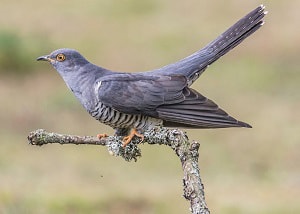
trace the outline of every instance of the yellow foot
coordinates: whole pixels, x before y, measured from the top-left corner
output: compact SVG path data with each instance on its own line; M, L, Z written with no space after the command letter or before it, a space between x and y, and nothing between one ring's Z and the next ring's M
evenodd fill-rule
M101 134L99 134L98 133L97 138L101 139L102 138L108 137L109 136L105 133Z
M123 139L123 147L125 148L128 143L130 143L130 142L134 136L140 137L141 139L140 143L141 142L144 140L144 135L138 133L136 129L134 128L133 128L128 136L125 136Z

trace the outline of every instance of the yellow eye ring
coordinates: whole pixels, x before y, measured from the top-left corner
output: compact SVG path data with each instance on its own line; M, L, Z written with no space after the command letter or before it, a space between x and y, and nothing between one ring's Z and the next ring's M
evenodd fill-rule
M60 53L61 54L57 54L56 59L57 61L61 62L65 60L66 58L66 56L64 54Z

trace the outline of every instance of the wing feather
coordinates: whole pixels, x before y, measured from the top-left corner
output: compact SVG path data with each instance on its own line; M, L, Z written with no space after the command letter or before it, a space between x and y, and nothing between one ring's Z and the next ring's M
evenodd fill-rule
M100 79L101 83L101 87L99 88L97 96L100 102L121 112L132 114L144 114L149 116L158 117L156 110L157 107L165 104L170 105L176 103L182 102L185 98L182 92L185 87L186 87L187 83L186 77L182 76L151 76L135 74L120 74L116 75L110 75L104 79Z
M184 93L186 97L184 101L173 105L168 105L158 106L157 110L159 117L165 121L166 126L186 127L203 128L215 128L238 127L251 127L249 124L239 121L230 116L216 104L212 101L203 96L199 93L192 89L186 88Z

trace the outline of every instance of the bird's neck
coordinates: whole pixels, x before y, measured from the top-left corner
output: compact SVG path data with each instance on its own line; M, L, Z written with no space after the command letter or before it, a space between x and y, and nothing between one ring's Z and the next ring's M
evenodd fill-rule
M94 86L95 83L98 78L106 75L110 72L109 71L90 64L91 66L87 68L83 69L83 71L79 72L74 72L68 77L66 77L62 76L66 83L69 88L74 94L83 106L88 110L92 108L93 108L97 101L97 97L95 93Z

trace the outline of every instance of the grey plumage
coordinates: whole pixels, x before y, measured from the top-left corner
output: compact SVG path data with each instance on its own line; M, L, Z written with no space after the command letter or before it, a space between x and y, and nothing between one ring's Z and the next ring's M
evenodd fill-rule
M229 51L235 47L239 44L245 39L261 27L264 24L263 17L268 13L264 11L265 7L261 5L252 11L233 25L214 40L200 50L189 56L177 62L163 67L158 69L154 70L155 73L164 72L164 74L177 74L186 76L190 84L194 81L204 72L207 67Z
M201 74L208 66L230 50L236 46L262 26L263 22L262 19L266 13L263 6L260 6L240 20L217 38L202 49L195 53L177 62L152 71L133 73L114 72L92 64L85 59L81 54L74 50L70 49L60 49L53 52L49 55L40 57L36 60L44 60L49 61L60 74L68 86L79 100L86 110L96 119L116 129L127 129L134 128L142 130L150 126L161 125L172 127L203 128L250 127L248 124L237 120L230 116L223 110L218 107L214 102L208 99L195 90L189 87Z

